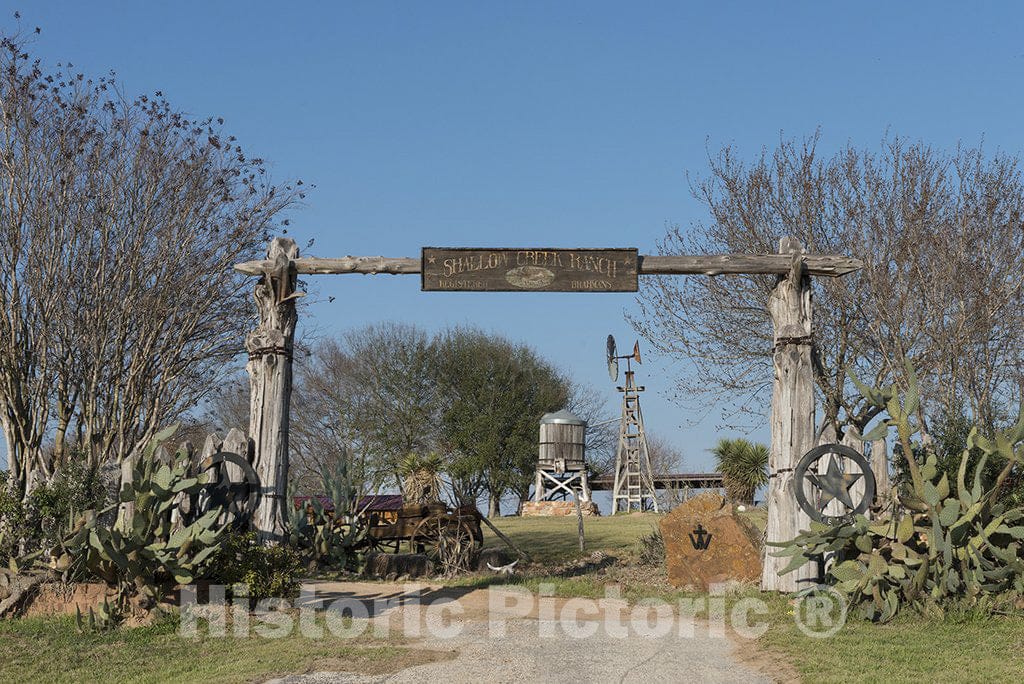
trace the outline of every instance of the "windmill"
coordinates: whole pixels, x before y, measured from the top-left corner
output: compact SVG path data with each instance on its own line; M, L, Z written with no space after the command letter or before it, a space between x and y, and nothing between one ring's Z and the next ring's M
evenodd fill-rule
M635 384L635 373L631 367L632 361L642 364L638 340L634 343L633 354L618 356L614 336L608 335L606 352L609 375L614 383L618 380L619 360L626 359L625 385L616 387L618 391L623 393L620 429L616 458L612 506L612 512L652 509L658 513L658 505L654 487L652 467L640 404L639 394L646 388Z

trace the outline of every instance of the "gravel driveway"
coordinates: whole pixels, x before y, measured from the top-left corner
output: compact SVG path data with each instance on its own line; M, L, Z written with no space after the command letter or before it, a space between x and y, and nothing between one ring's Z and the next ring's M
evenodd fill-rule
M730 639L698 619L691 629L675 625L668 634L649 634L642 623L636 629L630 621L630 608L622 601L597 602L548 598L546 603L518 594L425 587L420 593L410 591L410 585L367 583L319 583L316 591L329 603L334 600L358 601L367 608L369 628L396 630L411 640L410 646L458 653L453 659L413 667L388 675L374 676L329 672L290 676L274 683L379 682L449 684L463 682L632 682L768 682L772 680L741 661L738 655L754 646ZM433 613L459 614L433 630L424 616ZM414 597L429 608L425 611L409 598Z

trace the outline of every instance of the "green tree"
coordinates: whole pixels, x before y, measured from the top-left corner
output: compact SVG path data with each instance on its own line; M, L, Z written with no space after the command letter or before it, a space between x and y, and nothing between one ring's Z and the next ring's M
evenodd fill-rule
M508 492L526 499L536 466L539 420L546 413L569 405L572 388L568 380L529 347L473 329L457 328L437 337L435 345L438 362L438 397L441 407L440 439L443 451L448 455L448 469L456 495L464 501L474 501L480 493L487 492L489 516L498 515L500 499Z
M752 504L756 490L768 482L769 450L767 446L740 438L722 438L712 450L717 462L716 470L722 474L728 498L739 503Z

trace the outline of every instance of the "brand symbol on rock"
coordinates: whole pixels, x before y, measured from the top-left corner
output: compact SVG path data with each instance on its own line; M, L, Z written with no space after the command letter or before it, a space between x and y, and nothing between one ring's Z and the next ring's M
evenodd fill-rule
M702 551L708 549L712 538L712 534L703 528L702 524L699 523L697 527L693 532L689 533L689 537L692 545L695 550Z

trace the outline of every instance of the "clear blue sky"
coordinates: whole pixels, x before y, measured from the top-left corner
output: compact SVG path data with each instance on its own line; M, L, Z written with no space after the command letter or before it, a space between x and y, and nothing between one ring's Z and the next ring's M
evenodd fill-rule
M732 141L753 156L786 135L805 135L821 125L826 145L878 143L887 130L947 147L963 140L1020 154L1024 92L1024 11L1012 3L442 2L28 2L2 3L1 27L14 29L13 11L21 10L23 28L43 27L33 50L49 64L66 59L92 75L115 69L130 94L162 90L174 106L197 115L221 115L248 152L271 160L275 179L301 178L318 186L292 218L292 235L302 244L315 237L311 255L417 256L420 246L632 246L651 252L668 224L688 225L704 214L689 194L685 174L705 172L707 150ZM314 279L318 301L307 313L323 335L388 317L435 328L468 322L527 342L574 376L608 390L610 408L619 400L603 369L604 337L611 331L626 348L634 338L622 315L634 307L633 295L421 293L415 277L322 276ZM688 427L684 413L657 392L669 390L669 361L657 360L642 367L647 425L682 447L689 467L699 469L711 463L706 451L717 439L714 419Z

